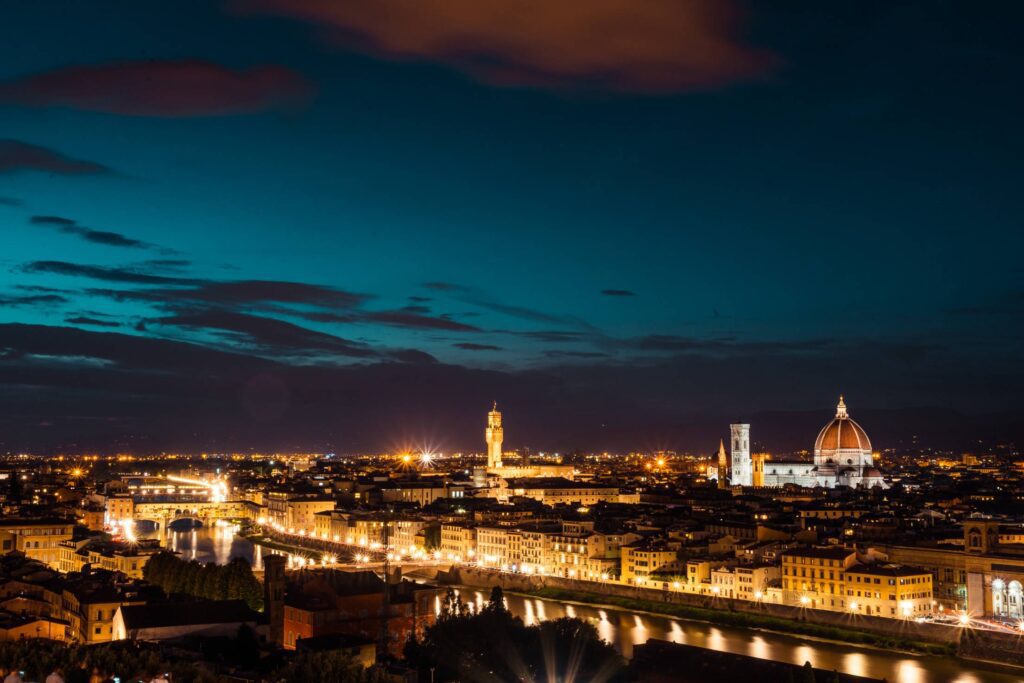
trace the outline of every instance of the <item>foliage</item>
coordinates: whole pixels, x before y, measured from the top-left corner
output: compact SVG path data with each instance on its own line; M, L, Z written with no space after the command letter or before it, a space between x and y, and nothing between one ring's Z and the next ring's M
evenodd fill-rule
M330 681L334 683L376 683L379 677L376 670L367 670L345 653L338 651L298 653L287 665L274 672L270 679L277 681L284 681L288 683L306 683L310 681Z
M242 599L252 608L258 610L262 609L263 594L261 585L254 575L250 564L243 558L234 558L227 565L201 564L195 561L184 561L172 553L166 552L154 555L144 567L144 579L162 588L169 594L178 593L214 600Z
M426 630L422 642L410 641L405 650L406 659L429 678L428 670L434 670L435 681L538 681L557 680L571 683L575 681L600 683L615 680L624 674L624 662L611 645L601 640L595 628L583 620L564 618L527 627L505 607L501 589L495 587L486 605L475 615L450 589L444 598L437 623Z
M424 537L424 546L427 551L432 551L440 547L441 543L441 531L440 524L432 524L427 526L423 529Z
M0 669L26 671L25 680L42 680L58 667L65 672L65 680L87 677L94 667L99 669L101 674L120 677L122 681L148 680L157 673L168 672L172 674L172 680L183 683L206 683L215 680L192 663L165 657L156 649L123 642L101 645L87 646L40 639L0 642Z

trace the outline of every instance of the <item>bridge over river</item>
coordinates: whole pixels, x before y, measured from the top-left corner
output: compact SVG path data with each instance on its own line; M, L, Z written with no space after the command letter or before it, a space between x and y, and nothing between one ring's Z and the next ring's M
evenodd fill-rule
M256 513L256 505L248 501L207 501L197 500L191 497L183 498L162 497L158 500L146 498L135 501L132 518L137 522L144 521L155 524L157 530L166 530L170 524L176 521L189 519L200 522L205 526L209 526L218 519L252 519Z

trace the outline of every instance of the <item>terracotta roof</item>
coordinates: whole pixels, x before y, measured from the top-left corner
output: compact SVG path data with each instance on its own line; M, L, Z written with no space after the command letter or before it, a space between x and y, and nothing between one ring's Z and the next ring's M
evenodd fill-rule
M857 449L865 451L871 451L871 444L863 428L848 416L845 404L841 399L835 418L820 431L815 444L815 453L845 449Z

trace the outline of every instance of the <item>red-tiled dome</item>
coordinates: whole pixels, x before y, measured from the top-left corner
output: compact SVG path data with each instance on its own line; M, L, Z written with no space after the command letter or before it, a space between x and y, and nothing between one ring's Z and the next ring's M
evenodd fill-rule
M844 400L840 397L836 417L822 429L817 438L815 445L815 453L834 451L842 449L855 449L867 452L871 452L871 444L865 432L856 422L849 418Z

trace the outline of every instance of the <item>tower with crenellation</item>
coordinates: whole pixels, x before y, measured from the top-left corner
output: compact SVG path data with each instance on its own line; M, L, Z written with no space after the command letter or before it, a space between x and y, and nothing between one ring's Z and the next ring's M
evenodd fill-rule
M485 436L487 447L487 467L490 469L499 469L503 467L502 457L503 455L503 437L502 414L498 411L496 401L488 415L487 427L485 431Z

